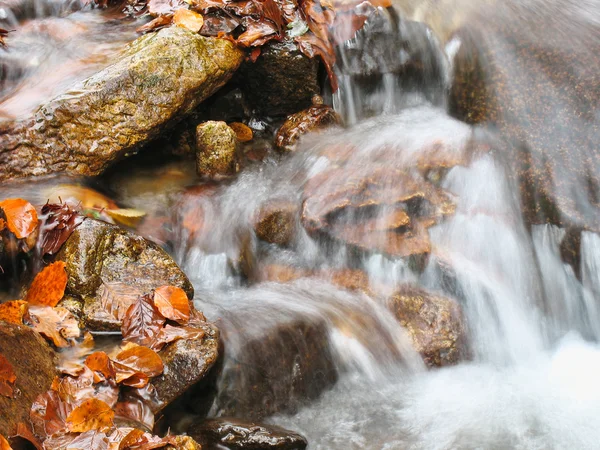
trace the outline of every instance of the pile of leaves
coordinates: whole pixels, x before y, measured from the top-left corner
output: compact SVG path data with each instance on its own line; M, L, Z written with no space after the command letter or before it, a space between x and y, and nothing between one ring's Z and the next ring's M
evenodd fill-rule
M155 18L137 31L148 32L173 24L187 28L202 35L219 37L231 40L240 47L250 49L250 60L256 61L261 52L261 47L269 42L286 40L295 42L300 51L310 58L319 57L323 62L328 74L333 90L337 90L337 81L333 69L335 62L335 45L352 37L357 30L361 28L369 15L377 7L387 7L391 5L391 0L349 0L335 2L331 0L127 0L124 10L127 14L135 16L149 14Z

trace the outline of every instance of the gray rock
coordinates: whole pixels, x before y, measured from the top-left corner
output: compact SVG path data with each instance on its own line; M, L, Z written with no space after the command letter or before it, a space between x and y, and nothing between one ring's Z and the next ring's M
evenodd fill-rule
M220 39L206 38L178 27L173 27L138 38L112 64L41 107L31 119L2 125L0 129L0 180L64 172L76 175L96 175L102 173L109 165L158 135L165 127L188 113L227 82L243 60L243 55L231 42Z

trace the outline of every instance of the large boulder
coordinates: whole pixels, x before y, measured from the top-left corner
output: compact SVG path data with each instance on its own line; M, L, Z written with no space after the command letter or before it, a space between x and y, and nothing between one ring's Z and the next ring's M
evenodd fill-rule
M138 38L112 64L41 107L31 119L5 124L0 128L0 180L64 172L76 175L96 175L102 172L114 161L137 149L140 145L157 136L164 127L188 113L227 82L243 60L243 55L230 41L203 37L179 27L173 27Z
M307 445L306 439L297 433L277 426L255 423L233 418L218 418L216 419L208 419L194 425L188 429L188 434L201 444L203 449L207 450L216 449L243 450L304 450Z
M156 244L114 225L92 219L86 219L72 234L58 253L57 260L65 261L68 278L66 293L80 300L83 304L83 320L91 330L120 330L122 319L128 307L137 297L163 285L170 285L182 288L191 300L193 296L193 287L184 273L167 253Z
M13 399L0 394L0 434L6 437L14 435L18 422L29 423L29 414L31 406L39 395L47 391L50 387L54 378L58 373L56 369L58 362L58 355L51 347L39 334L29 327L0 321L0 353L11 365L16 376L15 387L18 391Z

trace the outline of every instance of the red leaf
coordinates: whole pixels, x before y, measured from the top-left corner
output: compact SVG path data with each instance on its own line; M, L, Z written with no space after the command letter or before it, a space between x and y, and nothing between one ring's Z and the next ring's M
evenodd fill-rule
M66 419L73 408L71 404L61 399L58 392L51 390L39 395L33 404L30 411L30 418L35 434L41 437L51 436L55 434L67 431Z
M55 306L63 298L68 278L65 269L66 263L62 261L57 261L44 268L41 272L37 274L29 289L25 300L33 305L38 305Z
M6 199L0 203L0 209L3 210L8 228L19 240L27 237L35 230L38 225L38 220L35 208L28 202L22 199Z
M16 395L15 389L16 375L13 367L11 363L0 353L0 395L11 398L14 398Z
M139 297L128 309L123 319L122 329L123 341L132 342L141 345L149 345L154 341L160 330L165 322L165 318L158 312L153 300L149 295Z
M66 203L58 204L50 204L48 203L41 208L43 224L41 228L40 241L40 246L43 254L55 254L78 226L86 219Z
M17 425L15 434L11 437L19 437L24 439L31 443L37 450L43 450L42 446L38 439L34 436L30 429L25 423L19 422Z

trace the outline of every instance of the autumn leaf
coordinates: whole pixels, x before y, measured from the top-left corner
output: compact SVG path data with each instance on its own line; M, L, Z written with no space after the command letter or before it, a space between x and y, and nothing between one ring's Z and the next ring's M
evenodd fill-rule
M106 353L102 351L97 351L88 356L85 361L85 365L89 368L95 373L94 377L95 377L94 381L97 383L104 380L108 379L115 378L116 375L115 370L111 361Z
M228 126L233 129L239 142L247 142L253 139L253 133L251 129L246 125L242 123L238 122L232 122Z
M58 392L50 390L45 393L39 395L33 404L30 411L30 420L34 430L35 434L41 437L51 436L55 434L67 431L67 427L66 420L73 408L69 402L62 400Z
M146 33L150 32L155 31L171 24L172 22L172 15L163 15L157 17L151 21L142 26L137 28L136 32L142 33Z
M140 432L140 430L134 429L126 437L121 443L119 447L120 450L149 450L162 448L168 445L175 446L178 448L175 436L169 435L161 438L161 437L153 435L147 432Z
M86 400L79 406L70 413L66 420L70 432L86 432L92 430L106 431L113 426L114 412L109 405L102 401L94 398L91 398Z
M0 353L0 395L10 398L14 398L16 395L16 390L14 385L16 381L16 375L13 367L11 363Z
M106 213L113 219L117 222L121 224L129 227L133 227L137 226L140 221L146 214L144 211L138 209L128 208L121 208L119 209L114 209L106 210Z
M94 430L90 430L81 434L75 433L70 433L62 435L52 436L44 441L44 449L50 449L73 450L109 450L109 439L105 433Z
M20 300L16 300L14 301L10 301L0 304L0 320L19 325L23 323L23 317L27 310L27 302Z
M160 332L155 340L152 344L151 348L158 351L165 345L167 344L181 339L190 340L200 339L204 337L205 333L201 328L173 326L167 324Z
M68 278L65 269L66 263L62 261L57 261L44 268L41 272L37 274L29 289L25 300L33 305L38 305L55 306L63 298Z
M70 342L79 337L82 331L79 328L77 319L67 309L60 307L34 306L30 306L26 316L26 321L32 326L34 330L53 342L56 347L67 347L71 345Z
M137 374L141 373L149 378L160 375L164 371L164 366L161 358L155 351L147 347L133 344L129 346L118 354L113 361L116 372L116 379L117 383L124 383L133 376L135 381L144 379Z
M139 296L143 294L142 290L130 284L121 282L106 282L102 280L102 282L98 290L98 295L100 298L102 309L116 319L122 321L127 311L131 305L135 303Z
M123 319L123 323L121 329L124 341L131 342L141 345L150 345L157 335L165 322L165 318L160 314L154 303L153 299L148 295L138 297L138 298L128 309Z
M147 403L137 398L132 398L118 402L115 408L115 414L119 419L123 419L129 422L137 422L142 427L151 430L154 428L154 424L155 418L151 408Z
M41 210L42 214L43 226L41 230L40 241L40 245L43 254L56 254L64 243L72 233L85 219L77 210L71 208L68 203L55 204L47 203Z
M28 426L22 422L19 422L16 427L16 431L13 437L19 437L26 440L32 444L37 450L44 450L41 444L37 438L32 432Z
M199 32L203 25L204 21L203 16L200 14L185 8L181 8L174 12L173 19L173 23L180 27L185 28L195 33Z
M187 295L181 288L173 286L162 286L154 290L154 304L161 315L168 319L181 323L188 323L190 316L190 307Z
M35 208L28 202L22 199L6 199L0 203L0 209L3 210L6 221L6 225L11 232L19 239L27 238L38 226L38 220Z
M7 440L4 436L0 434L0 450L12 450L12 448Z

